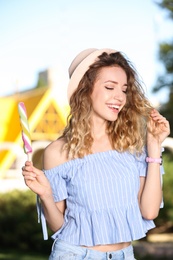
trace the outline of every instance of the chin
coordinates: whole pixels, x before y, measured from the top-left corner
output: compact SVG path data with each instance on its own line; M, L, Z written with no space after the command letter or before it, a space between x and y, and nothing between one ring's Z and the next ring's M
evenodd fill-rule
M107 118L106 120L110 122L114 122L119 118L115 117L117 118Z

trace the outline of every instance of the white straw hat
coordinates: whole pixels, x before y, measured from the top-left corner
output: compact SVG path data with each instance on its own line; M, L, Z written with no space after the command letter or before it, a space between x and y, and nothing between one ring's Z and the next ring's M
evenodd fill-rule
M67 92L68 100L69 100L71 96L77 88L80 81L85 73L89 68L89 66L93 64L96 60L98 56L102 54L104 52L108 53L108 54L117 52L116 50L110 49L100 49L90 48L92 49L87 49L79 53L74 59L71 64L69 68L69 74L70 80L68 86Z

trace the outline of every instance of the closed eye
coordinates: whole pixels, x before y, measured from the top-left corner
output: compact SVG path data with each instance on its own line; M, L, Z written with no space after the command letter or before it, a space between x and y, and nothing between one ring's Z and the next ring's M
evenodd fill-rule
M111 87L105 86L105 88L109 90L113 90L114 88L115 87Z

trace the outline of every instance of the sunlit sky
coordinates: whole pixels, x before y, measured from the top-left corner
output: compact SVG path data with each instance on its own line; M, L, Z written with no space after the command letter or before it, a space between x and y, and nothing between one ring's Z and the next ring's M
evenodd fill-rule
M167 93L165 91L156 95L152 94L151 90L155 83L158 74L164 70L158 60L158 43L173 38L171 21L167 18L168 14L157 6L152 0L83 0L4 0L0 0L0 96L3 96L35 87L38 79L38 73L48 68L59 66L68 78L67 72L68 67L77 53L86 48L112 48L124 52L134 64L146 85L149 98L153 101L161 101L167 97ZM63 90L66 91L66 85Z

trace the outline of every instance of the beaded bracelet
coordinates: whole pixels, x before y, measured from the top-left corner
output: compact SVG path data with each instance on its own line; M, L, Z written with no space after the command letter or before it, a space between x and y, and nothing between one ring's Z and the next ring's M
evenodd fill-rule
M156 158L146 157L146 162L151 163L159 163L161 166L162 162L162 157L158 158Z

